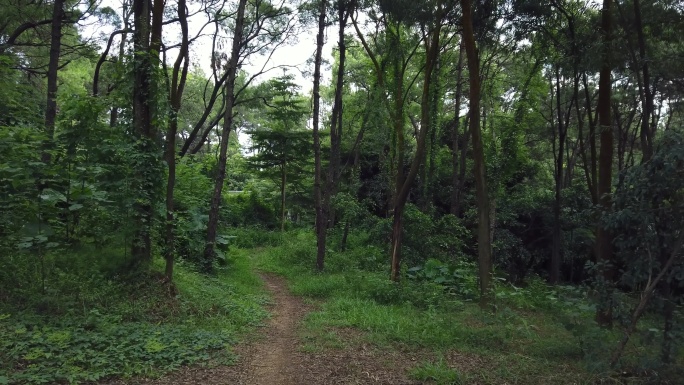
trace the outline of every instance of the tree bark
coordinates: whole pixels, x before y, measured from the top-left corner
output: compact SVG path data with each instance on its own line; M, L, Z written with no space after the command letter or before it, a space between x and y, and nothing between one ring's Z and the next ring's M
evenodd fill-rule
M134 75L133 98L133 120L134 130L139 143L138 148L144 161L140 161L135 165L136 173L134 184L134 191L137 195L136 203L134 204L136 233L133 239L132 254L135 262L149 263L151 259L151 248L152 192L150 188L154 183L149 169L143 170L147 165L140 164L150 160L154 150L154 130L152 126L152 116L150 102L153 97L152 90L152 72L153 68L150 49L150 13L149 2L145 0L133 0L134 26Z
M339 61L337 73L334 101L331 120L330 135L331 146L327 180L324 195L324 209L327 228L331 228L335 225L336 219L335 211L331 205L331 199L337 194L339 182L340 173L343 109L342 98L346 60L345 30L348 16L346 0L338 0L338 7L339 29L338 31Z
M178 114L180 109L189 66L189 54L188 27L186 8L186 0L178 0L178 15L181 28L182 38L180 51L173 67L172 79L170 91L170 102L171 114L168 129L166 136L165 158L168 168L168 176L166 194L165 254L164 255L166 264L165 269L166 278L170 283L173 279L173 274L175 254L175 219L174 196L176 165L176 140L178 125Z
M603 55L599 81L599 92L597 108L600 131L600 144L598 186L598 199L602 210L609 210L611 206L612 170L613 158L613 135L611 109L611 62L610 58L611 28L611 6L612 0L603 0L601 28L604 38ZM612 235L604 226L599 225L597 229L596 246L596 261L599 266L600 277L605 288L602 303L597 307L596 320L601 326L608 327L612 326L612 309L610 289L613 279L613 269L612 264L613 258Z
M280 188L281 200L281 231L285 231L286 215L286 192L287 174L286 163L284 162L280 165L281 171L281 184Z
M474 170L478 211L478 259L480 286L480 306L484 309L490 308L493 304L494 296L492 281L492 269L490 235L490 207L486 179L486 166L480 128L480 101L481 87L479 75L479 57L474 35L472 15L472 0L461 0L462 12L463 38L468 62L470 85L469 96L470 112L470 128L473 144Z
M209 219L207 227L207 236L204 254L203 269L209 273L213 272L213 261L215 257L215 246L218 228L219 212L221 201L223 185L225 180L229 136L233 123L233 109L235 102L235 83L239 59L243 45L243 30L245 22L245 12L247 0L240 0L238 4L237 15L231 51L231 55L226 69L227 75L225 86L225 110L223 120L223 128L219 153L218 172L216 179L209 212Z
M641 13L640 0L633 1L635 27L637 31L639 51L641 64L643 87L642 112L641 119L641 129L640 134L642 154L642 162L649 161L653 154L653 142L652 133L650 125L650 121L654 108L654 96L650 84L650 75L646 50L646 46Z
M598 189L597 154L596 143L596 119L592 117L592 104L587 76L587 74L583 73L582 78L584 91L587 120L589 127L588 139L589 143L589 155L588 164L585 165L585 172L588 171L587 180L588 188L593 205L599 204Z
M462 92L463 58L464 48L462 38L459 47L459 55L457 63L457 73L455 99L454 116L454 125L452 135L452 188L450 212L452 215L459 216L460 212L460 204L461 190L459 174L459 144L465 147L466 141L460 139L460 115ZM465 139L466 132L463 139Z
M47 139L42 156L42 160L45 164L50 162L51 156L49 151L52 146L57 110L58 75L60 54L61 50L62 28L62 22L64 15L64 0L55 0L53 6L51 29L51 33L50 54L48 66L47 81L47 96L45 118L45 130Z
M555 75L556 81L555 89L556 99L557 127L556 125L558 140L558 150L556 158L555 173L555 195L553 213L554 211L554 218L552 246L552 253L549 278L549 283L553 285L557 284L559 280L562 255L562 249L561 245L562 235L562 231L560 223L561 219L561 209L562 203L561 198L563 175L565 143L566 142L567 126L565 126L562 112L561 101L560 70L557 66Z
M316 267L318 271L323 271L324 267L325 257L327 229L327 219L322 194L322 168L319 126L320 102L320 85L321 71L322 53L324 41L326 10L327 0L320 0L319 9L317 44L314 67L313 100L313 130L314 152L314 200L316 216L315 229L317 240L317 250Z

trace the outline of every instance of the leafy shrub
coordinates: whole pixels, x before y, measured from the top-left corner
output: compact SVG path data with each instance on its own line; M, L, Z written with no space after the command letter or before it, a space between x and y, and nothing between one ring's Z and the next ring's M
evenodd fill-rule
M475 263L462 260L450 263L444 263L435 259L428 259L424 265L412 267L408 271L408 278L418 282L429 282L446 288L451 292L462 296L468 299L472 299L476 297L478 290L478 284L477 267Z
M233 227L241 227L252 226L274 231L279 226L278 217L273 206L265 201L257 191L253 190L236 193L230 193L224 196L224 208L221 212L221 218L222 222Z

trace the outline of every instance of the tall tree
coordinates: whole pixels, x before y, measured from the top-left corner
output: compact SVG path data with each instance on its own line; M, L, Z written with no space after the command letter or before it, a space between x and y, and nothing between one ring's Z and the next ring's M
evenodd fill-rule
M320 101L320 90L321 68L322 54L324 43L325 24L327 0L319 0L318 31L316 42L316 50L314 66L313 101L313 130L314 152L314 200L316 216L315 228L317 237L317 248L316 267L318 271L322 271L324 267L325 253L326 249L327 219L323 200L322 181L321 149L319 129Z
M481 93L479 56L474 34L472 0L461 0L463 33L463 40L467 58L469 73L469 122L473 145L474 171L477 198L478 218L478 258L480 289L480 306L484 308L491 306L494 299L492 280L492 248L490 242L490 207L486 177L486 166L480 124L480 101Z
M51 29L51 36L50 51L47 78L47 98L45 114L45 128L48 139L48 146L51 144L54 132L57 111L58 73L61 47L62 43L62 23L64 16L64 0L55 0L53 6ZM43 161L47 163L50 161L50 157L49 152L43 152Z
M227 155L229 139L233 124L233 109L235 102L235 85L240 55L244 44L243 40L245 23L245 12L247 4L247 0L239 0L230 55L226 69L227 77L225 83L225 105L223 119L223 130L221 136L221 142L219 153L218 172L216 178L210 206L209 219L207 226L207 235L203 261L203 267L206 272L213 272L213 262L215 255L215 245L217 236L219 216L219 211L226 170Z
M255 154L248 159L248 163L258 169L260 174L274 180L279 180L280 196L281 230L285 230L287 208L286 201L287 186L300 181L308 168L311 152L311 134L303 129L306 115L308 114L307 101L298 94L299 87L293 81L292 75L286 75L270 80L267 85L271 94L263 99L268 109L264 118L257 127L248 131L251 137L252 145L249 150Z
M166 136L165 151L164 157L168 168L168 176L166 192L165 248L164 255L166 262L165 275L170 282L173 278L173 271L175 252L174 194L174 190L176 174L176 140L178 125L179 112L188 72L189 62L189 49L188 26L186 0L178 0L177 9L178 17L182 35L181 46L176 60L173 66L169 91L170 115Z
M460 175L459 164L464 165L465 160L464 156L466 151L468 141L467 138L468 135L467 128L462 135L460 131L461 109L461 102L463 91L463 62L464 50L462 38L459 47L459 54L457 64L456 89L454 97L454 118L452 136L452 185L450 213L456 216L460 215L460 204L462 193L463 177Z
M162 20L159 13L163 13L163 6L155 8L155 13L152 19L157 24L152 24L150 2L143 0L133 0L134 25L135 29L133 36L134 50L133 121L133 126L140 154L135 161L136 176L134 183L134 191L138 195L135 205L136 232L132 243L132 255L136 262L150 262L152 255L151 231L153 219L153 204L155 192L159 177L157 170L158 157L157 132L153 122L153 112L155 96L154 82L156 69L158 65L159 50L152 50L151 40L151 31L158 31L160 37Z
M612 0L604 0L601 17L601 32L603 36L603 42L598 97L597 111L600 130L600 147L598 171L598 196L600 207L604 210L609 210L611 206L612 173L613 157L613 134L611 110L611 93L612 89L611 78L611 61L612 23L611 6ZM614 277L612 264L613 258L612 233L602 225L598 225L595 247L596 258L602 286L603 298L596 311L596 321L603 326L612 326L612 297L609 287L612 283Z

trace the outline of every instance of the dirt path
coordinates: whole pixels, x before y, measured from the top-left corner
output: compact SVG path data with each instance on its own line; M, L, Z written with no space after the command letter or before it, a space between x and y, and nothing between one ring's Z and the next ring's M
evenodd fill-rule
M286 282L280 277L265 273L262 278L273 297L272 317L268 326L259 337L259 341L251 347L250 357L245 357L244 362L247 368L243 373L238 383L261 385L270 385L274 384L289 385L299 384L297 377L301 371L300 367L302 362L297 359L299 355L299 340L297 334L298 325L308 310L299 298L293 297L288 291Z
M272 274L262 274L261 276L272 295L273 303L270 309L272 316L267 325L249 338L250 342L237 346L235 351L240 357L235 365L210 368L194 367L186 367L155 380L116 380L100 384L103 385L267 385L346 384L403 385L420 383L406 378L404 370L416 363L417 358L398 351L381 351L361 341L358 332L351 330L333 330L345 344L343 348L309 352L303 351L300 338L300 330L301 322L312 307L305 304L301 299L290 294L285 279Z
M403 385L419 383L406 378L404 369L414 363L416 359L400 352L380 351L361 341L358 332L349 329L331 331L348 344L342 348L310 352L303 352L301 338L301 322L309 311L314 310L300 299L290 294L285 280L279 276L263 273L262 277L273 298L272 317L268 325L260 335L258 340L249 347L249 352L238 366L244 367L236 383L254 385L356 384L366 384Z

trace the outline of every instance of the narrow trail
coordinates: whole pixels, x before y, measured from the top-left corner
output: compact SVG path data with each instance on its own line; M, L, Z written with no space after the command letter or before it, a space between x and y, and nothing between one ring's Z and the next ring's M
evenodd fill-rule
M246 369L237 383L260 385L269 385L273 384L290 385L299 384L298 374L301 373L301 361L297 359L299 355L299 341L297 335L298 325L308 310L299 298L294 297L288 292L287 285L283 278L269 274L263 274L262 278L273 297L272 317L267 328L263 329L263 334L259 335L259 340L252 348L250 356L245 358Z

